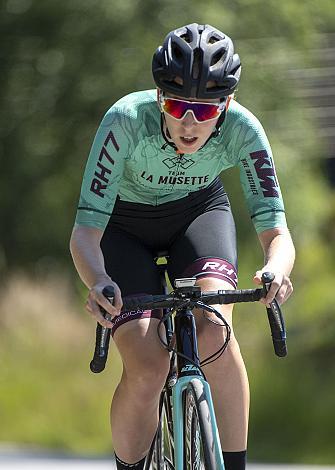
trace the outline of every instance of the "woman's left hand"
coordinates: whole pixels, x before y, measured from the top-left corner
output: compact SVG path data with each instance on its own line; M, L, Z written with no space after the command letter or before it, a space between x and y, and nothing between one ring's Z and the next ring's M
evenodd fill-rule
M293 287L290 278L282 273L278 272L273 272L275 276L268 293L266 297L259 301L265 304L269 305L271 301L275 298L281 306L289 297L293 291ZM261 276L263 272L267 272L271 271L267 268L263 268L263 269L256 272L253 279L254 282L259 285L262 284Z

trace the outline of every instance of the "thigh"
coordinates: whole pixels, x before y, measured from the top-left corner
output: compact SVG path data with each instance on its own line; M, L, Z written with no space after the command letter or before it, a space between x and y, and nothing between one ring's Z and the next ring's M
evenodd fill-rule
M168 270L171 281L179 277L195 276L198 280L204 277L213 277L229 283L232 287L236 288L237 282L237 256L235 223L230 209L230 205L226 203L210 209L208 207L193 220L188 226L179 236L171 247L169 253L170 257Z
M106 272L119 286L123 296L138 294L157 294L161 293L161 289L159 273L154 258L154 254L139 240L134 236L120 230L106 229L101 242L101 247L104 258Z
M145 371L155 371L156 375L158 370L162 370L163 377L168 373L169 355L167 351L160 342L157 329L159 324L157 318L140 318L126 323L116 330L113 338L120 353L126 373L133 373L140 375ZM160 324L160 334L165 340L165 332L164 325Z
M139 240L134 236L118 229L113 230L109 228L105 232L101 242L101 246L104 258L106 271L111 278L118 284L123 298L130 295L151 294L158 294L162 293L162 289L159 272L155 262L153 253ZM122 331L127 324L139 319L160 319L162 313L160 309L136 311L122 313L115 318L112 333L113 338L119 327Z

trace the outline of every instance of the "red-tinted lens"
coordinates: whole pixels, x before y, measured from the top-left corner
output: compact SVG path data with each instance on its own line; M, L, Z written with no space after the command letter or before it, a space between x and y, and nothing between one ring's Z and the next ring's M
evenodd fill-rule
M201 103L189 102L180 100L165 98L163 105L163 110L169 114L177 119L181 119L188 110L192 110L195 116L198 121L205 121L219 116L220 112L219 106L215 104L207 103Z
M187 102L179 100L169 99L165 99L164 102L163 106L163 110L169 114L177 119L181 119L184 115L188 108L189 109L190 109Z

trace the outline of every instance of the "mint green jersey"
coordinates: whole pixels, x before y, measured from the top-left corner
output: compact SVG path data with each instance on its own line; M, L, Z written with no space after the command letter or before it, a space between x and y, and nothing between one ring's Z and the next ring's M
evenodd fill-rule
M161 114L156 101L156 90L149 90L130 94L122 98L108 110L99 127L92 146L84 174L76 220L77 224L94 227L104 230L112 213L117 195L123 201L154 205L158 205L185 197L192 192L206 187L226 169L239 166L241 185L252 220L258 233L270 228L286 226L283 202L275 170L271 149L263 128L255 116L234 100L231 101L219 135L210 139L203 148L192 154L178 155L172 147L164 145L165 141L161 131Z

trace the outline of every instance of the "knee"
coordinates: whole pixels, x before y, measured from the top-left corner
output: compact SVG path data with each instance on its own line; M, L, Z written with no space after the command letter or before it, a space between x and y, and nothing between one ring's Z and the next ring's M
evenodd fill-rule
M204 318L201 319L201 322L198 321L197 326L197 335L198 341L200 348L206 350L219 349L224 343L228 338L230 343L234 336L233 331L230 325L225 326L222 322L212 316L210 319L210 321Z
M232 333L230 338L225 352L230 361L232 359L230 358L242 356L241 355L241 353L240 349L239 344L234 334Z
M198 337L199 349L201 356L201 360L203 360L220 350L220 349L228 338L228 343L223 353L220 358L220 362L229 364L233 362L235 359L240 357L241 355L240 347L232 329L229 330L229 332L224 328L212 325L208 328L201 329L198 333Z
M156 398L160 393L164 386L169 369L169 357L167 353L165 357L155 361L155 358L145 363L139 363L138 367L134 367L130 370L125 371L124 377L130 390L136 395L137 400L147 401Z

